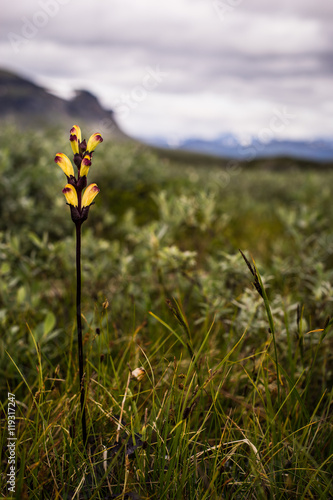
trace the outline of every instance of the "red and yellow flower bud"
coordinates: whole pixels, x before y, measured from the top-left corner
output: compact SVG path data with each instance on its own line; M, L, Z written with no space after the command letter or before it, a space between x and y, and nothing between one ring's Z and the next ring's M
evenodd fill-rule
M74 178L74 171L73 166L70 160L65 154L61 153L57 153L54 160L60 167L68 178L69 177L73 176Z
M86 188L82 197L82 208L90 206L100 190L97 185L97 184L93 183L95 184L91 184Z
M102 136L98 133L94 133L89 139L87 145L87 152L93 152L99 143L103 142L103 140Z
M65 188L62 191L65 196L66 200L68 204L73 206L74 207L78 207L78 198L76 190L74 186L70 184L66 184Z
M81 130L79 126L75 125L74 125L70 131L70 141L72 149L74 154L78 154L79 152L79 147L82 140Z
M80 170L80 177L87 176L89 171L89 167L91 166L91 160L90 155L85 155L81 163Z

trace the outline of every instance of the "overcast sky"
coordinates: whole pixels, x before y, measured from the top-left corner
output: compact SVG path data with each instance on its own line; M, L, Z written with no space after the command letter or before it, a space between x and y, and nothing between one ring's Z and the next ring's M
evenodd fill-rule
M114 109L119 122L125 131L136 136L163 135L176 142L181 138L194 135L210 139L229 131L246 140L249 136L295 138L333 137L333 6L330 0L186 0L97 0L30 0L26 2L16 0L3 3L1 13L0 66L15 71L64 96L70 96L73 89L82 88L92 91L106 107Z

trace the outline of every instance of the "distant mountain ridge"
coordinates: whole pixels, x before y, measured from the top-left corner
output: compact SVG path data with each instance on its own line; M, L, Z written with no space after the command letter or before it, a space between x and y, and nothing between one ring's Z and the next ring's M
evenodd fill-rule
M333 162L333 141L325 140L316 140L312 141L300 140L283 140L273 139L265 143L254 138L245 145L240 142L237 137L231 134L224 134L213 140L206 140L194 137L181 140L177 143L169 141L163 137L140 137L139 139L154 146L208 154L224 158L236 159L243 161L249 161L261 158L284 157L323 162Z
M36 127L53 125L70 126L75 123L88 126L119 139L131 139L119 127L112 111L104 109L94 95L86 90L77 90L73 98L66 100L52 94L42 87L12 72L0 69L0 121L5 122L13 122L18 126L31 128ZM321 162L333 162L333 140L324 139L311 141L301 140L283 140L273 139L264 143L255 138L245 145L240 142L235 135L225 133L212 140L207 140L197 137L189 137L176 142L171 142L165 137L156 136L152 137L139 136L137 139L149 145L170 149L176 149L198 153L202 153L220 157L247 161L262 158L284 157Z
M118 125L116 121L112 110L105 110L94 95L85 90L78 90L72 99L66 100L49 93L48 91L32 82L9 71L4 70L0 70L0 119L6 121L11 121L24 127L30 127L48 125L58 125L72 124L78 122L97 127L103 133L108 132L112 135L119 138L127 138Z

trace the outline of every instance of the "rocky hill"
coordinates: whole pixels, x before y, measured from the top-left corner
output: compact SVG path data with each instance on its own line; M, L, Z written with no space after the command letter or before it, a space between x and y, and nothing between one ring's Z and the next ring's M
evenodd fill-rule
M58 125L70 127L74 123L86 124L90 127L97 127L102 133L109 133L113 136L123 140L127 137L121 130L117 124L112 110L105 110L94 95L85 90L79 90L72 99L66 100L51 94L46 90L32 82L13 73L5 70L0 70L0 119L2 122L13 122L17 125L24 127L37 127L51 125Z

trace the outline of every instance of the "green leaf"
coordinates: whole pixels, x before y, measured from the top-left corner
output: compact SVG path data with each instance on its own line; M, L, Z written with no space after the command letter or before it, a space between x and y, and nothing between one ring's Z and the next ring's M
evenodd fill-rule
M30 240L30 241L34 243L38 248L42 248L43 247L43 243L38 237L35 233L31 232L30 231L28 235Z
M9 262L3 262L1 266L1 273L4 274L8 274L6 273L10 272L11 268Z
M26 299L26 290L24 286L20 286L20 287L17 292L17 303L20 305L24 303Z
M51 332L54 327L56 323L56 319L54 314L52 312L48 312L48 313L44 321L44 336Z
M153 317L169 330L171 332L172 332L175 337L181 342L184 347L187 347L186 343L182 340L182 339L170 326L157 316L153 313L150 311L149 310L149 314Z

